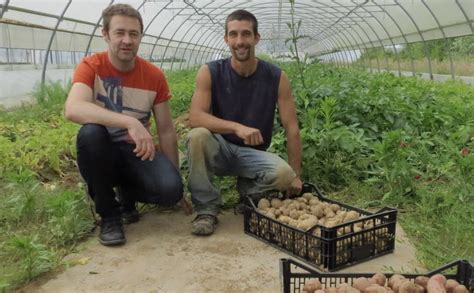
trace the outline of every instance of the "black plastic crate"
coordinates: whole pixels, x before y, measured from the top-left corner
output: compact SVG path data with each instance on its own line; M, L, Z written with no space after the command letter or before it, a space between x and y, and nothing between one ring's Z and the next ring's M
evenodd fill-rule
M397 209L385 208L375 213L371 213L331 199L325 198L314 184L304 183L302 193L310 192L318 197L320 201L337 204L345 211L355 211L363 218L332 227L317 225L306 231L301 230L282 223L263 214L257 210L257 200L250 196L246 198L248 207L244 212L244 229L246 233L292 255L321 270L334 271L349 266L389 253L393 252L395 245L395 240ZM355 232L354 228L356 224L361 223L372 223L372 227ZM347 232L341 235L337 233L341 231Z
M334 287L340 284L345 283L352 285L353 281L360 277L371 277L376 273L335 273L321 272L290 259L280 259L280 280L283 293L293 293L302 292L306 281L313 278L317 278L321 283L323 288ZM427 273L409 274L402 273L400 274L413 281L417 276L431 276L440 273L449 279L455 279L461 284L465 285L469 292L474 292L474 266L466 260L457 260ZM384 273L388 279L395 273Z

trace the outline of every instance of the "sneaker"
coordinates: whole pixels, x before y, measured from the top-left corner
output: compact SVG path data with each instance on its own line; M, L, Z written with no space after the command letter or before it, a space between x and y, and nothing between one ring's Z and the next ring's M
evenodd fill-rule
M217 226L218 222L217 217L212 215L206 214L200 214L193 220L192 225L192 234L201 236L205 236L213 234Z
M130 224L138 222L140 218L139 212L137 210L135 206L132 209L122 210L121 215L122 220L123 224Z
M101 220L99 237L99 241L102 245L109 246L124 244L126 241L125 236L123 230L122 223L120 218L111 218L109 219L103 219Z

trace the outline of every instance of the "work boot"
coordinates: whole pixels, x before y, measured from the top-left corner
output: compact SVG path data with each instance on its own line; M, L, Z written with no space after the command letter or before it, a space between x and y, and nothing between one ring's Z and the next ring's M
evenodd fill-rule
M123 224L129 224L134 223L139 221L140 216L138 211L135 205L131 206L133 207L127 209L123 208L122 207L121 216Z
M109 246L124 244L126 241L125 236L123 230L122 223L120 218L102 218L100 226L99 241L102 245Z
M213 215L205 214L200 214L193 220L192 225L192 233L195 235L204 236L211 235L215 230L217 226L218 222L217 217Z

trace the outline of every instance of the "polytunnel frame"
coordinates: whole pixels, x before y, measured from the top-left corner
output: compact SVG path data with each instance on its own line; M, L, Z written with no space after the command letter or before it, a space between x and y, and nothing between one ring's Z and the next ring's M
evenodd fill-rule
M318 9L331 16L337 18L337 14L341 13L347 15L339 17L337 22L341 21L343 25L351 23L345 19L352 13L358 17L353 22L360 30L353 30L361 42L357 42L353 33L349 33L343 26L334 26L325 28L309 39L319 42L323 50L318 55L334 54L334 60L329 62L334 62L340 66L349 66L348 59L353 60L354 48L362 52L362 48L378 48L375 43L380 43L381 48L387 47L383 43L388 41L393 49L397 63L398 75L401 76L400 59L398 49L394 42L394 38L402 38L403 42L396 42L407 46L411 64L412 74L415 75L414 61L410 44L420 42L423 48L424 56L427 60L430 79L433 79L433 69L431 57L428 53L428 46L424 33L432 29L422 30L404 5L397 0L393 0L393 5L402 13L407 16L414 29L419 37L419 41L408 42L407 35L388 10L388 6L372 1L366 0L360 3L350 0L354 8L350 10L344 4L337 1L332 2L336 7L323 2L311 1L319 5L318 8L307 3L299 3L298 9L311 8ZM216 1L209 1L203 8L197 7L189 1L184 0L186 6L173 16L163 28L158 36L152 35L147 35L155 40L149 57L150 61L160 40L168 41L166 45L160 45L164 50L165 56L171 47L176 48L178 53L182 49L182 61L186 53L190 54L185 66L189 68L191 61L199 62L216 52L229 52L225 48L225 44L217 46L218 37L216 37L215 24L206 28L203 34L199 34L198 40L193 42L197 33L188 42L172 40L180 30L181 26L174 30L170 38L161 38L164 32L177 16L190 6L198 14L203 15L193 23L197 23L206 16L213 20L209 14L223 5L215 8L208 13L200 12ZM52 45L60 25L63 20L93 25L93 29L86 47L86 55L90 54L90 47L101 21L101 16L95 24L76 19L64 17L73 0L68 1L60 15L56 15L10 6L10 0L6 0L2 6L0 18L10 9L56 19L56 24L54 28L43 28L52 31L45 54L42 71L41 83L44 84L48 61ZM445 30L447 26L442 26L438 17L425 0L420 1L436 24L437 30L441 33L450 64L451 78L455 79L455 70L452 55L449 49L448 39ZM390 34L387 29L388 23L382 22L374 13L380 11L372 11L368 8L367 4L376 7L388 17L401 35ZM459 0L455 0L456 6L462 14L470 30L474 34L473 24ZM159 11L147 25L147 30L158 16L173 1L168 1L166 5ZM269 8L271 6L261 7L270 3L257 3L248 6L257 10ZM277 18L281 21L282 0L279 0ZM360 26L363 21L371 31L373 37L369 37L368 32ZM212 46L199 43L203 39L212 41ZM358 14L363 13L370 15L370 23L363 17ZM379 73L381 69L379 56L375 56ZM373 21L379 25L383 30L374 30ZM136 10L140 10L148 0L143 0ZM387 56L384 52L385 66L389 71ZM281 22L278 23L278 36L281 36ZM232 7L225 7L230 1L223 4L225 12ZM194 14L189 14L183 22L187 22ZM176 58L171 59L171 70L173 68ZM360 31L367 37L367 41L363 41ZM367 59L369 67L372 71L371 59ZM306 48L311 48L311 44L307 45L303 42ZM73 34L86 34L76 32L68 31ZM184 66L184 62L180 62L180 69ZM109 6L113 4L115 0L110 0ZM186 37L192 30L188 30L185 34ZM233 8L243 4L238 2ZM325 35L325 38L318 39L317 37ZM160 67L165 61L162 57ZM305 15L308 13L299 13L299 15ZM267 12L263 18L267 15L272 15ZM182 44L187 44L183 49ZM178 44L172 47L172 43ZM191 52L187 52L192 47ZM325 30L329 31L323 34ZM383 32L386 37L382 36Z

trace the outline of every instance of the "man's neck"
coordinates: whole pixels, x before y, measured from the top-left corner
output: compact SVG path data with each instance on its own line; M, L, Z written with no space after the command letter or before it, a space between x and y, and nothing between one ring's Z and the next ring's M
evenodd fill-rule
M117 59L113 58L110 52L108 52L108 59L114 68L121 72L126 72L131 71L134 67L135 62L135 58L133 58L133 60L129 62L123 62Z
M240 76L247 77L253 74L256 70L258 62L258 59L254 57L249 59L249 60L242 62L237 60L233 57L231 57L231 63L232 67Z

